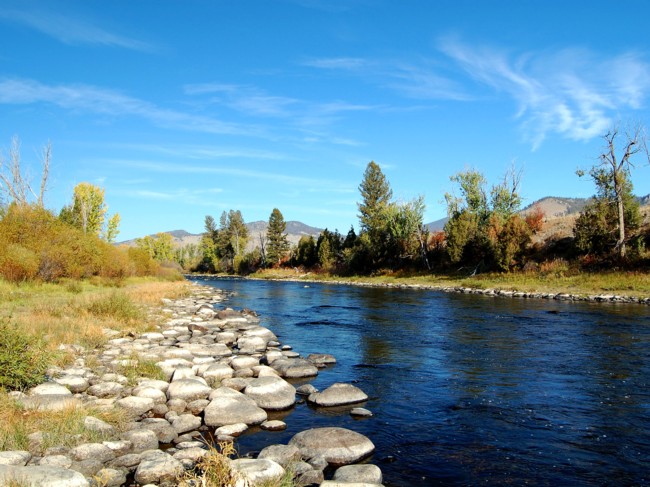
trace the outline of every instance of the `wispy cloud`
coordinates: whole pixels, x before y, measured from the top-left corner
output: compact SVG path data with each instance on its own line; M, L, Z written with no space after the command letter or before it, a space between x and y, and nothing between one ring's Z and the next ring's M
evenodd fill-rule
M518 105L517 118L521 120L523 132L536 149L549 133L556 133L573 140L586 140L602 134L616 119L622 111L640 109L650 89L650 65L637 54L628 53L608 58L599 57L585 49L566 49L555 52L527 53L518 56L492 47L481 47L469 46L456 39L448 38L440 42L440 49L457 63L476 81L512 97Z
M86 85L47 85L34 80L16 79L0 80L0 103L15 104L49 103L65 109L111 116L136 116L147 120L161 127L208 133L238 135L252 135L263 136L263 131L258 127L244 126L215 119L211 117L187 113L160 107L147 101L125 95L117 91Z
M428 100L444 99L459 100L467 100L469 97L454 80L444 74L444 67L429 60L422 59L415 63L408 63L401 60L375 60L352 57L340 57L338 58L317 58L304 61L303 66L332 71L346 72L351 75L358 77L369 83L390 89L410 98Z
M20 24L41 32L66 44L92 44L143 51L152 51L152 46L142 41L110 32L85 20L51 10L23 10L0 8L0 20L3 20Z
M285 174L279 172L261 171L253 169L245 169L231 166L201 165L190 165L185 162L180 163L174 162L117 159L116 159L102 159L101 163L121 166L136 169L141 169L151 172L188 175L192 174L207 175L218 175L233 176L245 180L260 180L265 182L302 188L306 192L346 193L355 190L355 186L343 181L302 177Z
M220 188L196 189L190 190L182 188L171 191L157 191L144 189L126 190L117 192L130 197L158 201L173 201L179 203L192 204L196 205L205 202L205 197L211 195L218 194L224 191Z

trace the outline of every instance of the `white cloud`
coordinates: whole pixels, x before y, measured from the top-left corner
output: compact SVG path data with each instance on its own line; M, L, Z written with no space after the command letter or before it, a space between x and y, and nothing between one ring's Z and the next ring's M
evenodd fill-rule
M67 44L93 44L144 51L151 51L151 46L145 42L112 33L84 20L51 10L44 10L40 7L38 11L4 9L0 8L0 19L21 24L36 30Z
M566 49L553 52L527 53L517 56L497 48L469 46L457 40L447 38L440 43L441 50L457 63L475 80L512 97L518 105L517 118L521 120L522 128L527 139L537 148L549 133L556 133L573 140L587 140L600 135L615 122L622 111L640 109L650 88L650 65L637 55L630 53L604 58L584 49Z
M206 116L191 114L163 108L147 101L125 95L117 91L82 84L70 85L47 85L34 80L18 79L6 79L0 82L0 103L15 104L49 103L66 109L113 116L137 116L163 127L215 134L246 135L261 136L263 131L258 127L246 127L236 124L222 121Z

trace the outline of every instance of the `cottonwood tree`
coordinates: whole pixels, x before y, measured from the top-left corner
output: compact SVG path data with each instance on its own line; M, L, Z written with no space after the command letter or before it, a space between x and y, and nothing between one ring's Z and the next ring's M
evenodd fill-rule
M286 223L282 214L279 209L274 208L268 220L267 235L266 258L268 263L271 265L279 264L283 257L285 257L290 247L286 232Z
M152 259L162 262L170 262L174 260L175 255L173 245L173 239L170 233L158 233L155 235L136 239L136 246L141 249L145 250Z
M21 169L20 142L19 138L15 136L12 139L8 162L0 153L0 206L7 206L11 204L26 205L34 198L35 204L41 207L44 207L44 198L47 188L51 155L51 143L49 142L43 147L41 156L42 162L42 169L40 185L38 193L32 188L29 176Z
M597 250L598 246L595 242L606 245L607 237L613 230L617 235L614 245L614 250L623 259L626 255L626 246L629 229L639 225L638 204L635 209L632 193L631 170L634 166L633 160L640 153L650 162L645 130L643 126L637 124L621 134L618 128L613 128L604 135L605 145L595 165L588 171L597 188L597 193L593 203L586 208L576 225L576 235L578 247L584 250ZM612 219L612 211L609 206L614 207L615 219ZM578 176L584 176L584 171L578 170ZM620 142L622 150L616 149Z
M87 182L82 182L75 186L73 193L73 199L72 203L61 210L60 215L61 220L82 230L84 234L94 234L100 236L105 240L109 242L113 242L119 232L120 215L116 213L107 220L106 217L108 207L105 201L105 189Z
M214 217L207 215L205 219L205 226L206 232L202 238L201 247L203 254L203 265L210 271L231 271L235 269L236 263L242 260L248 238L248 230L240 210L230 210L221 214L218 229Z

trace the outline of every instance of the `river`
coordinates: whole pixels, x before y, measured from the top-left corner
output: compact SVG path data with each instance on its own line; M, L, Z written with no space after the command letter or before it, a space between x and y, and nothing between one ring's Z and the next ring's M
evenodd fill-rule
M343 285L227 279L196 279L200 283L235 292L226 305L256 310L266 326L303 356L313 353L332 353L338 364L322 371L311 383L321 390L336 382L352 382L371 397L365 405L375 416L357 421L345 411L312 408L304 403L276 416L287 422L289 428L283 432L256 432L242 436L237 443L241 455L275 443L286 443L295 433L311 427L341 426L366 434L377 447L370 461L383 469L385 486L436 485L532 485L541 486L650 485L650 308L640 305L577 303L454 294L423 290L353 287Z

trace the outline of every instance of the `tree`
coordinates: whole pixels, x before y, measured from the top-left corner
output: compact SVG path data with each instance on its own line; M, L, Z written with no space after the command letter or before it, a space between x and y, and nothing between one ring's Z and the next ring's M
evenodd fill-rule
M0 154L0 206L7 206L13 203L20 205L24 205L29 204L32 197L36 199L35 204L40 207L44 207L44 197L47 187L51 157L51 143L49 142L43 147L42 154L42 169L40 186L38 194L34 191L28 178L21 168L20 142L17 136L12 138L8 163Z
M168 233L158 233L154 236L144 236L146 237L136 239L136 247L146 250L151 258L161 262L170 262L174 260L173 237Z
M617 237L614 248L622 259L626 254L627 228L630 222L626 220L626 215L630 213L626 209L626 202L629 206L632 187L631 178L632 159L640 152L645 153L646 157L650 162L650 155L647 148L646 138L644 128L640 125L636 125L624 134L625 139L622 144L623 148L620 159L617 154L616 144L620 135L618 128L613 128L604 135L605 146L599 157L599 162L590 169L589 174L594 181L598 189L597 199L602 203L610 202L615 206ZM592 211L607 211L604 205L597 205L588 209ZM583 176L585 172L579 170L578 175ZM600 229L606 231L609 224Z
M220 217L219 228L216 227L216 223L213 217L208 214L205 218L205 232L202 238L201 247L203 258L200 267L210 272L222 271L229 272L234 270L236 261L243 257L248 239L248 229L239 210L231 210L228 212L224 211Z
M73 202L62 209L59 216L61 220L82 230L84 234L89 234L100 235L107 241L113 241L119 232L118 228L120 220L119 214L115 214L106 223L106 215L108 207L105 202L105 189L86 182L82 182L75 186L73 194Z
M372 160L367 166L361 183L359 189L362 199L361 203L358 204L361 233L367 233L371 246L371 250L375 256L374 260L378 263L386 256L386 212L390 204L392 196L392 191L388 181L378 165Z
M266 249L266 257L269 264L279 264L281 260L286 254L290 247L289 242L285 233L286 227L286 223L280 210L276 208L274 208L268 220L267 235L268 243Z

